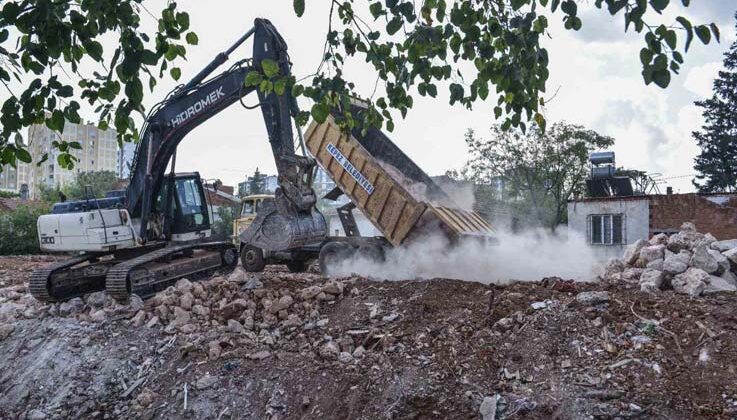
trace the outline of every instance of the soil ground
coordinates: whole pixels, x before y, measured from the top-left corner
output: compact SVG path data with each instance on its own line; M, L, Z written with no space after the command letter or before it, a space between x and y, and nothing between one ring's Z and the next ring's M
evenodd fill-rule
M732 293L715 294L693 299L667 291L654 297L631 288L550 278L533 283L513 283L501 286L445 279L422 281L384 281L355 277L331 280L317 274L293 274L281 267L271 267L258 276L242 273L201 281L202 289L184 284L139 306L110 303L98 309L90 297L75 307L38 304L27 294L24 284L31 269L51 260L47 257L0 257L0 355L0 419L76 418L321 419L451 419L488 418L520 419L641 418L734 418L737 414L737 303ZM604 291L608 294L586 301L589 291ZM187 303L191 289L195 305Z

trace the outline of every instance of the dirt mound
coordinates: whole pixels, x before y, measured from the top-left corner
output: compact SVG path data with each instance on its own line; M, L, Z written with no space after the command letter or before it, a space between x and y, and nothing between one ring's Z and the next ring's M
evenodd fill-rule
M196 284L185 281L145 302L134 299L122 306L100 293L66 304L43 305L34 301L22 287L0 289L0 353L0 413L7 418L336 418L481 418L571 418L596 417L729 418L737 414L734 381L737 347L735 294L718 293L693 299L666 290L656 295L641 293L638 286L575 283L556 278L499 286L452 280L378 282L356 277L332 280L313 274L292 274L277 268L259 275L248 275L239 270L227 278L217 277Z

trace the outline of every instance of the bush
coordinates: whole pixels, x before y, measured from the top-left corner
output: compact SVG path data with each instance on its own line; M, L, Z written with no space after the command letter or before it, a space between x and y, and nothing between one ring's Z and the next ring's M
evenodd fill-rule
M211 225L213 239L224 240L231 240L233 236L233 223L235 214L238 214L239 209L235 206L222 206L216 209L217 215L213 215L215 220Z
M37 221L38 217L48 212L47 205L38 203L20 205L14 212L0 214L0 255L34 254L40 252L37 231Z

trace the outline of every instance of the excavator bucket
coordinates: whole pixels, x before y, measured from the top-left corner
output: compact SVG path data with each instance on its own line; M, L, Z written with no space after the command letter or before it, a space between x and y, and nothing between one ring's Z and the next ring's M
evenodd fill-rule
M241 242L258 247L266 251L285 251L322 241L327 236L327 226L323 216L315 207L308 213L289 210L290 206L285 203L286 198L278 192L274 201L265 201L251 225L239 235ZM277 211L280 206L283 211Z

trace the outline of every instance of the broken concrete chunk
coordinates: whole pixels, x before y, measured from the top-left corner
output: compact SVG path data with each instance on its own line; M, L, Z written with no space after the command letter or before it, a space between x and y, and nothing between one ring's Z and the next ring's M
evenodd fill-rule
M650 246L646 246L641 249L639 257L644 261L644 264L648 264L649 262L654 261L660 259L664 259L664 255L665 247L664 245L652 245Z
M653 269L646 269L642 274L640 278L640 283L641 291L651 293L655 293L659 292L662 285L664 279L664 275L662 271L657 270Z
M595 305L609 301L609 295L607 291L589 291L585 292L581 292L576 296L576 300L580 303L586 305Z
M714 274L719 275L730 270L730 263L728 259L720 252L711 248L707 249L708 253L712 256L717 263L719 268Z
M668 235L664 233L660 233L656 235L654 235L651 239L650 237L649 243L652 245L666 245L668 241Z
M731 239L729 240L725 240L712 242L710 245L711 248L720 252L724 252L733 249L737 248L737 239Z
M634 264L640 256L640 252L642 248L649 245L649 243L643 239L639 239L633 244L628 247L627 248L623 257L623 262L628 265Z
M212 376L208 374L206 374L200 378L196 381L195 386L198 390L203 390L211 387L216 384L219 380L219 378L215 376Z
M727 258L727 259L730 263L731 269L733 272L737 273L737 248L733 248L729 250L722 253L723 256Z
M488 396L484 398L479 408L479 412L481 415L482 420L496 420L496 415L498 399L498 394L490 397Z
M60 315L65 316L76 314L83 311L85 304L81 298L77 297L68 301L60 303L59 310Z
M677 253L684 249L688 248L689 243L684 236L679 233L677 233L670 236L668 240L667 249L675 253Z
M699 296L704 290L711 279L711 276L702 269L691 267L683 273L676 275L671 282L673 288L676 293L686 294L693 297Z
M706 286L703 292L705 294L721 292L733 292L737 291L737 285L728 281L728 280L723 277L716 276L712 275L710 278L710 281Z
M651 261L646 265L646 270L648 269L652 269L656 270L661 271L663 270L663 266L664 260L662 259L659 259Z
M702 244L697 246L693 249L693 254L690 261L690 266L701 269L710 274L718 271L719 265L712 255L708 251L706 245Z

